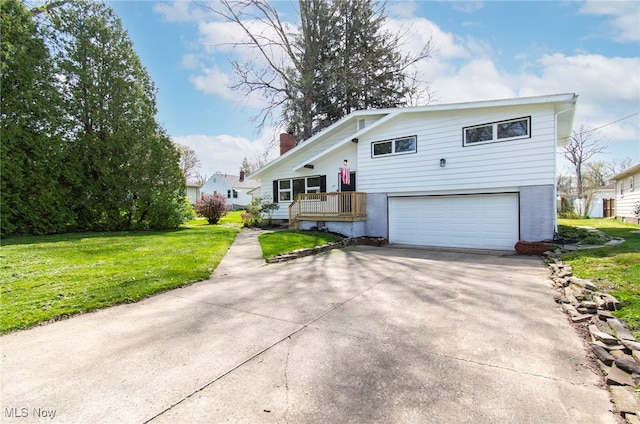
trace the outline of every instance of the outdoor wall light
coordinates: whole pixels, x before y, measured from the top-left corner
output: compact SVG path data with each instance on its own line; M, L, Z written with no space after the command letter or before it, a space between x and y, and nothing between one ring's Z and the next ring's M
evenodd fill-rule
M359 140L357 139L359 138L354 138L351 140L352 142L357 144Z
M312 164L306 164L305 163L304 168L310 169L314 169L314 165Z
M445 167L446 163L446 159L442 158L441 160L440 158L440 167Z

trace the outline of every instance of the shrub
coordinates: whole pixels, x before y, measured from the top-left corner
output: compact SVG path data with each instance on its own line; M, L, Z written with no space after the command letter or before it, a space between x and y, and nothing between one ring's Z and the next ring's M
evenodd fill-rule
M246 213L241 216L245 227L249 227L259 225L262 221L262 215L265 214L268 216L268 224L272 225L272 213L279 208L279 204L274 202L260 198L254 198Z
M229 209L227 203L227 198L221 194L218 193L214 194L205 194L196 202L195 207L196 212L206 218L210 224L216 224L222 216L226 215Z
M563 213L572 212L573 210L570 200L568 198L562 197L561 200L560 212L561 214Z
M558 214L559 218L564 219L581 219L585 218L578 213L574 211L568 211L566 212L562 212Z

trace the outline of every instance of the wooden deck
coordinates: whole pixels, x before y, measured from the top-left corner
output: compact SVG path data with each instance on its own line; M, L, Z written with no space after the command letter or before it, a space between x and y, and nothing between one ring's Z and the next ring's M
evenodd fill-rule
M366 193L356 192L338 192L334 193L311 193L299 194L295 200L289 207L289 224L290 228L299 228L299 221L340 221L349 222L366 220Z

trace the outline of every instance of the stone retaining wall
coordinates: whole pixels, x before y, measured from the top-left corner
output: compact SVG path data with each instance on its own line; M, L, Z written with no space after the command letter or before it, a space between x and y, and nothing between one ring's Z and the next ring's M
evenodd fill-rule
M559 253L546 252L545 256L549 259L549 267L552 274L551 279L558 292L556 300L567 314L570 319L587 338L595 360L603 375L610 392L617 411L629 424L640 424L640 395L634 388L640 386L640 344L622 322L610 312L621 309L621 303L610 294L599 292L591 280L581 279L574 276L570 265L564 264L559 258Z

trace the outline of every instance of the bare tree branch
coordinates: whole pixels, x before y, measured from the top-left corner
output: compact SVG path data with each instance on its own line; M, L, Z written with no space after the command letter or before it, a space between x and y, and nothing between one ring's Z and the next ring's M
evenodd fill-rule
M563 149L563 156L573 165L576 178L577 197L581 198L583 194L584 188L582 174L583 167L586 162L595 155L606 151L608 147L601 138L593 138L596 133L589 127L582 123L577 131L575 129L569 139L569 143Z

